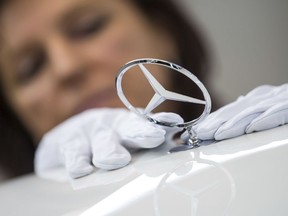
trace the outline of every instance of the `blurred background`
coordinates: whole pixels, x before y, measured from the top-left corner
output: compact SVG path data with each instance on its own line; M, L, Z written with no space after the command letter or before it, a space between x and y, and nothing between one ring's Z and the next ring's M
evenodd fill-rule
M233 101L240 95L245 94L257 86L264 84L278 85L288 82L288 12L288 0L282 0L220 0L216 1L212 0L177 0L187 15L195 18L206 35L212 49L214 61L212 65L213 75L211 78L211 82L214 89L221 96L220 101L227 103Z

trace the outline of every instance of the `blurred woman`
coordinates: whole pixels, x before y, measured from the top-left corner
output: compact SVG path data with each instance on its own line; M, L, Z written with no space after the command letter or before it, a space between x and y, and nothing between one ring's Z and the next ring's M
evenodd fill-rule
M64 0L60 1L52 0L23 0L7 1L1 0L1 29L0 96L1 107L0 114L0 170L7 177L13 177L33 171L33 164L34 152L38 142L45 133L70 117L87 109L103 107L122 107L115 90L114 79L117 72L122 65L131 60L144 57L163 59L177 63L194 73L205 85L209 70L209 55L202 36L196 26L185 18L172 1L164 0ZM170 76L158 75L157 79L171 88L183 89L190 88L189 80ZM130 93L129 97L143 105L143 98L147 97L144 91ZM178 106L171 109L185 117L188 113L184 107ZM134 85L135 76L130 77L129 85Z

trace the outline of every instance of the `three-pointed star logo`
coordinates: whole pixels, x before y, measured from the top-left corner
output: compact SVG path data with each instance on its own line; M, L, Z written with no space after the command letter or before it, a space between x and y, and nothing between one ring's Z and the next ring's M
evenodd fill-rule
M143 64L139 64L139 66L141 70L152 87L155 93L154 95L146 107L143 114L145 115L151 112L152 111L162 103L166 100L170 100L184 102L190 103L201 104L205 105L206 101L198 99L184 95L166 90L156 79L148 70Z

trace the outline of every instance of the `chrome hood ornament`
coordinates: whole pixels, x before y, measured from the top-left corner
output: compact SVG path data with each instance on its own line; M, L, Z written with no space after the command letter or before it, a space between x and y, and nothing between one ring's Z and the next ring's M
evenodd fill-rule
M145 58L143 59L137 59L129 62L122 67L118 73L116 77L116 86L117 92L119 97L126 107L135 113L144 118L156 124L171 127L177 127L185 129L189 135L188 141L183 145L170 150L170 152L179 151L193 148L198 147L199 141L195 132L192 127L201 121L210 113L211 109L211 99L209 94L207 90L200 80L194 75L189 71L182 67L178 65L164 60L156 59ZM153 89L155 93L148 104L144 109L139 109L133 106L128 100L124 94L122 87L122 80L125 73L134 66L139 66L139 67L143 73ZM144 65L152 65L150 64L163 66L171 69L184 75L196 84L203 93L204 100L199 99L167 90L157 80ZM152 112L152 111L166 100L178 101L188 103L200 104L204 106L202 114L197 118L187 122L181 123L169 122L165 122L157 120L148 115Z

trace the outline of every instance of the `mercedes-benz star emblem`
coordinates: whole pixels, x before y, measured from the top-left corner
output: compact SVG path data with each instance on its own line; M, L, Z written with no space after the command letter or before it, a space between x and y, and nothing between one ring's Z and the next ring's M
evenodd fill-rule
M199 141L195 133L192 128L192 126L203 120L210 112L211 108L211 101L210 96L207 90L200 80L194 75L189 71L182 67L178 65L164 60L156 59L144 58L146 59L137 59L129 62L122 67L116 77L116 87L118 95L121 100L127 108L144 118L156 124L172 127L178 127L186 129L189 133L189 137L187 145L178 147L171 151L176 151L190 149L198 146ZM199 87L203 94L204 100L199 99L167 90L163 87L149 71L144 65L150 64L163 66L172 69L177 72L181 73L190 79ZM124 75L128 70L138 65L141 70L150 84L154 91L154 95L144 110L134 107L128 100L125 96L123 92L122 85L122 80ZM165 122L154 119L149 115L155 108L165 101L165 100L169 100L190 103L201 104L204 106L202 114L197 118L193 120L179 124L170 122Z

